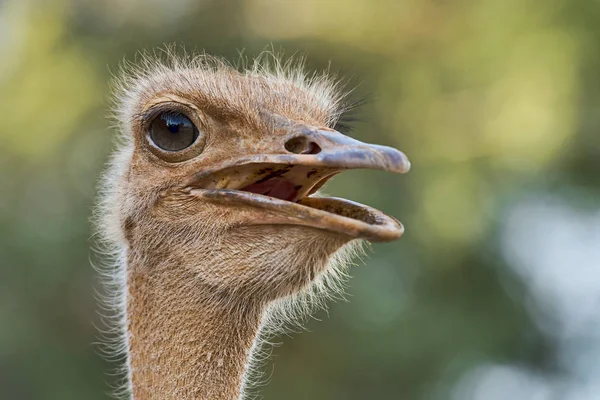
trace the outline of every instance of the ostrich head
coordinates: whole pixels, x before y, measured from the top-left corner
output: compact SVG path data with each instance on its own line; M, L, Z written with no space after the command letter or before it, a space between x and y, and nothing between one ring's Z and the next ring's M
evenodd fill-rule
M404 233L401 223L377 210L345 199L321 197L316 192L326 181L341 171L356 168L370 168L403 173L410 165L403 153L388 147L366 144L350 138L334 129L344 111L343 96L332 81L323 75L307 79L296 69L257 67L242 73L215 59L203 57L190 64L156 65L131 77L120 97L119 114L127 144L122 150L125 168L119 181L118 220L125 239L147 259L171 259L184 268L195 269L200 280L213 289L238 295L261 296L271 299L300 290L323 271L332 253L352 239L363 238L375 241L390 241ZM285 273L270 268L274 263L287 265ZM219 259L208 266L203 262L207 257Z
M348 200L320 196L317 191L336 174L349 169L364 168L403 173L411 166L404 154L392 148L364 143L350 138L334 129L345 110L344 98L333 81L324 75L305 76L296 65L265 67L263 63L242 72L206 55L192 60L161 63L146 59L142 67L127 75L118 88L117 111L123 137L105 182L109 190L104 205L103 231L123 250L127 290L123 291L126 298L128 346L135 398L151 398L156 388L169 386L160 397L229 399L239 394L239 379L266 306L272 301L301 292L334 267L333 255L354 239L390 241L403 235L402 225L382 212ZM204 392L200 393L189 383L167 383L170 373L179 376L198 367L220 350L232 382L219 384L222 375L216 374L209 384L192 377ZM211 332L226 325L237 334L222 344L229 331L213 337ZM187 368L181 367L181 358L188 357L183 347L196 355ZM194 345L189 344L199 329L205 332Z

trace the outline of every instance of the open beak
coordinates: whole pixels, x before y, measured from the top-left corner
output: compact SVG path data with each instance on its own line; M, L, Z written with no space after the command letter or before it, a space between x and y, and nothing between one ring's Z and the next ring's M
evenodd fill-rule
M274 152L252 155L231 159L197 174L190 185L192 194L200 196L206 201L223 204L241 209L258 208L263 211L261 218L252 222L256 224L286 224L310 226L335 232L357 238L363 238L374 241L389 241L399 238L403 232L403 226L395 219L376 209L344 199L319 196L316 192L328 180L339 172L350 169L374 169L400 173L408 172L411 164L403 153L390 147L363 143L326 127L318 129L305 125L294 125L274 145Z

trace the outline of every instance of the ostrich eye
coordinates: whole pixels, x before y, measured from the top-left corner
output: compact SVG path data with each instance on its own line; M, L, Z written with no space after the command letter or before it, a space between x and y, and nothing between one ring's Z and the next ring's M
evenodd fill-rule
M163 150L168 151L180 151L186 149L195 142L199 135L198 130L189 118L180 113L172 112L165 112L156 117L151 124L150 129L150 137L154 144Z

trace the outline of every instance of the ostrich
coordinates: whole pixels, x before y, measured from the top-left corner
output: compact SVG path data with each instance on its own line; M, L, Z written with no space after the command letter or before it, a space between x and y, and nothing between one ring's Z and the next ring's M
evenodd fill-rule
M393 148L359 142L335 130L348 108L338 84L326 74L305 75L301 63L282 63L275 57L262 57L246 68L235 68L220 59L205 56L168 57L161 61L147 54L137 66L126 65L116 87L116 114L120 133L117 147L103 180L97 225L102 238L116 255L115 267L108 274L118 291L112 303L119 313L120 346L126 357L127 397L137 400L158 399L194 399L231 400L243 398L260 340L275 320L287 319L294 310L304 311L320 299L319 293L335 289L350 253L362 240L390 241L401 237L404 228L398 221L375 209L348 200L318 195L317 190L338 172L358 167L404 173L411 167L405 155Z

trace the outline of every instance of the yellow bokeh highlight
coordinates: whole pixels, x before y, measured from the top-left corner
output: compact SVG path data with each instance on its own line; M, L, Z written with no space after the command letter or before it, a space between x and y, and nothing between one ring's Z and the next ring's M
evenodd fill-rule
M575 111L577 88L577 72L579 56L577 47L572 38L563 33L553 32L542 32L524 38L516 46L510 55L506 67L506 75L494 83L489 90L485 113L486 122L482 137L482 144L494 160L505 168L516 169L539 168L549 162L575 130Z
M76 47L64 42L64 14L54 8L51 13L45 10L28 8L26 13L17 5L3 10L14 21L9 27L11 36L23 39L15 44L19 48L0 47L0 59L11 58L11 67L6 74L0 76L0 91L2 95L0 99L0 137L4 145L18 155L35 158L53 153L68 136L79 129L86 129L83 117L91 108L102 100L102 94L93 71L83 55Z
M422 197L419 202L422 213L419 220L423 223L415 227L419 235L431 241L434 248L436 242L454 245L459 244L467 244L480 238L484 233L490 222L486 216L486 211L490 205L487 196L489 189L474 170L467 168L455 168L437 174L423 186Z
M348 44L365 51L386 53L391 50L404 49L417 38L427 38L434 41L441 40L452 32L446 29L456 17L455 8L445 7L442 3L425 0L381 0L376 2L369 0L356 0L349 2L343 2L336 0L310 0L298 1L276 0L249 0L243 3L246 21L251 34L270 39L288 39L302 37L313 37L322 40Z

